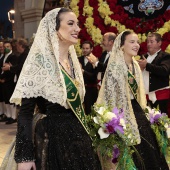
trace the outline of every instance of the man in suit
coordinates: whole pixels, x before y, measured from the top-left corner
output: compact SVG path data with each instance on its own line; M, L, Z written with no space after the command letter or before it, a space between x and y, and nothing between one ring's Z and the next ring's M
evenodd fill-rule
M83 75L85 86L86 91L84 100L85 112L86 114L90 114L91 110L91 108L96 101L98 95L97 82L97 75L96 70L90 62L88 62L88 60L86 56L92 55L93 46L92 42L88 41L86 41L82 43L81 48L82 46L82 51L83 55L82 56L78 58L82 68Z
M2 70L5 71L10 71L11 73L15 73L15 77L16 81L18 79L24 63L29 52L29 48L27 40L23 38L19 38L18 40L17 38L16 45L16 53L18 53L17 62L15 65L13 65L10 63L4 63Z
M0 122L6 121L7 119L5 115L5 105L3 96L2 83L0 83ZM3 60L5 55L4 50L4 44L1 40L0 45L0 75L2 71L1 67L2 69L3 64Z
M142 59L138 60L139 66L140 66L142 71L143 71L143 76L145 88L146 95L148 103L153 109L153 107L155 108L159 107L160 111L166 113L168 112L168 100L170 96L169 84L170 64L170 54L162 51L161 48L162 41L161 39L161 35L157 33L149 33L147 37L147 46L148 52L146 55L142 56Z
M15 74L10 72L9 70L7 71L3 71L3 66L2 68L2 72L0 78L0 82L2 83L3 95L5 103L6 111L6 115L8 119L7 120L6 124L16 123L16 107L12 104L9 101L12 94L14 90L16 82L15 83L14 78ZM8 63L12 64L13 66L17 61L16 55L12 54L12 46L10 42L9 41L5 41L7 42L4 42L5 51L5 55L3 60L3 64Z
M102 44L101 44L104 51L99 59L93 55L89 55L88 58L89 62L90 62L96 67L98 74L98 79L102 81L102 80L104 76L105 71L107 67L108 61L110 56L110 52L111 53L115 38L116 38L116 34L112 32L108 32L103 35L103 39Z

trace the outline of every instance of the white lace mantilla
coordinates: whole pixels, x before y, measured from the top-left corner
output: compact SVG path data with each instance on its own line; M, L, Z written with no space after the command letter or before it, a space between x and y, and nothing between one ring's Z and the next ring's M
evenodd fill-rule
M57 8L47 13L45 17L41 21L39 26L32 46L25 62L14 92L10 100L12 104L13 103L20 104L22 98L28 98L41 96L49 101L60 104L66 108L68 108L67 101L66 103L67 95L66 88L64 80L59 64L59 40L55 29L56 25L56 17L60 8ZM83 77L74 47L75 46L70 46L69 51L71 59L72 58L76 81L80 82L78 88L80 96L83 102L84 94L85 94Z

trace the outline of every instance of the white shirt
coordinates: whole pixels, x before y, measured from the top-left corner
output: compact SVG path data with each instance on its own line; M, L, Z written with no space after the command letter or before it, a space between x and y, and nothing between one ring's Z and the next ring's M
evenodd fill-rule
M110 50L109 52L107 52L105 59L103 63L105 63L110 56L111 52ZM95 67L97 67L99 62L98 60L95 64Z
M8 57L12 52L12 49L9 53L5 54L5 56L3 60L3 65L5 63ZM3 71L0 73L3 74L5 72Z
M143 72L143 76L145 91L145 93L148 94L149 100L151 100L153 104L154 102L155 104L156 99L157 100L155 92L157 91L149 92L149 82L150 84L149 79L149 72L144 69ZM156 54L150 55L148 52L147 63L152 63L152 62L155 58L157 55L157 54L161 49L160 50L155 53ZM161 88L164 89L170 88L168 87L164 87L166 88ZM161 90L161 89L157 89L160 90Z
M86 67L87 62L88 64L88 59L84 56L84 64Z
M9 53L5 54L5 56L3 62L4 63L5 63L8 57L12 52L12 49Z
M144 82L145 92L147 95L149 92L149 73L148 70L147 72L145 68L143 71L143 78ZM155 53L156 54L150 55L148 52L147 63L152 63L152 62L155 58L157 55L157 54L160 50Z
M111 51L109 52L107 52L107 54L105 58L104 63L105 63L110 56Z
M0 54L0 60L4 55L5 54Z

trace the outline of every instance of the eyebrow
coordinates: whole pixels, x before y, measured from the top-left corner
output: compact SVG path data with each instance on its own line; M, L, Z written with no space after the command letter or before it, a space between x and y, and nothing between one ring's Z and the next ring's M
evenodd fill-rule
M71 22L69 21L74 22L76 21L73 20L69 20L66 22ZM80 23L78 22L77 22L78 24Z

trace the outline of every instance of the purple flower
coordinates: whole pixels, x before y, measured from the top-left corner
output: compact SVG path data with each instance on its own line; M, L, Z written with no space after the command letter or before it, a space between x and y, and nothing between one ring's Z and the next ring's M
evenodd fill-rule
M115 132L118 131L123 134L124 134L123 126L119 125L120 123L120 118L113 118L112 120L105 124L105 125L107 129L110 134Z
M117 145L114 145L113 148L113 156L112 163L117 163L118 162L118 158L120 154L119 147L118 149Z
M123 110L121 108L120 110L116 108L115 108L111 111L116 115L116 118L114 117L113 116L112 120L105 124L105 125L107 129L110 134L113 133L117 132L118 131L123 134L124 134L123 126L121 125L120 124L120 119L123 118L124 114Z
M124 113L123 109L119 109L115 107L112 111L119 119L124 117Z
M150 119L149 117L151 124L158 123L159 118L163 116L161 114L157 114L153 115L155 114L150 114Z

